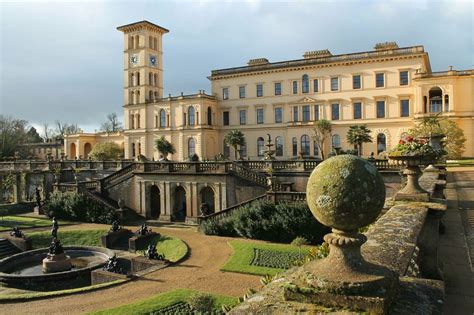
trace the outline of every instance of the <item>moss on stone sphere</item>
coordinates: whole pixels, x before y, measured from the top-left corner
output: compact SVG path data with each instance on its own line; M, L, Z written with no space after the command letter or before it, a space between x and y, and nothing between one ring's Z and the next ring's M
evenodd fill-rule
M308 204L311 211L318 221L327 226L340 230L354 230L372 223L377 218L383 207L385 200L385 185L382 177L375 167L369 162L361 158L351 155L340 155L331 158L321 163L314 169L309 178L306 191Z

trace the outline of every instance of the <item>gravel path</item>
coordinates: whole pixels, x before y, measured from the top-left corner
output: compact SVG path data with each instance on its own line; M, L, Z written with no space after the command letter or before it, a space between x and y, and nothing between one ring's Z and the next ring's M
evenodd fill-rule
M91 311L109 308L131 303L164 292L179 288L188 288L213 293L235 296L241 296L250 288L260 288L259 276L222 272L218 269L226 262L232 253L232 248L226 243L232 238L206 236L196 232L195 228L181 228L152 228L164 234L181 238L190 248L188 258L176 266L166 268L147 275L119 286L92 292L61 297L20 303L0 304L1 314L78 314ZM77 226L63 227L64 230L97 228L106 226L93 224L82 224Z

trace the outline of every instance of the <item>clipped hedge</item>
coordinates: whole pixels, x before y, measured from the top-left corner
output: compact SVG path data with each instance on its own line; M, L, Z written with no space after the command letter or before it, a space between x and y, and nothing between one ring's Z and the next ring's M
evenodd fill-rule
M200 226L200 230L207 235L232 236L239 236L247 238L264 240L276 242L289 243L294 239L299 236L303 237L313 244L318 244L322 242L322 237L330 230L318 222L311 213L306 203L302 202L286 203L275 204L269 201L259 201L236 210L233 214L224 218L204 221Z
M84 196L84 195L73 192L55 192L50 195L44 206L45 213L50 217L55 217L59 219L84 222L111 224L116 218L116 214L114 210L109 208L104 207L92 201Z

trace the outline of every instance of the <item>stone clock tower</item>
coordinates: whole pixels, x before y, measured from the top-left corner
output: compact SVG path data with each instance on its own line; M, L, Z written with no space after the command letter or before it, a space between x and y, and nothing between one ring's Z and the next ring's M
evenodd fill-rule
M126 158L132 158L142 155L146 155L147 151L151 151L152 144L147 144L147 131L148 133L147 118L151 109L149 105L162 98L163 90L163 85L162 40L162 36L170 31L164 28L147 21L138 22L118 27L117 29L124 33L124 119L125 123L124 148Z
M162 75L163 70L162 61L162 35L170 31L147 21L133 23L116 28L124 33L124 95L125 105L141 104L150 102L162 97L163 88Z

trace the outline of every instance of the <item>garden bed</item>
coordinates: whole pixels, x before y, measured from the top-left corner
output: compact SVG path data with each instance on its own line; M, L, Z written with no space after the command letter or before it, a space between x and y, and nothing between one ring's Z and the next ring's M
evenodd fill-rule
M259 275L274 275L284 271L291 267L293 262L291 259L300 257L300 251L297 246L278 244L271 244L236 241L230 241L229 245L233 248L234 252L230 258L220 270L225 271L250 274ZM311 247L305 246L301 248L301 256L306 255Z

